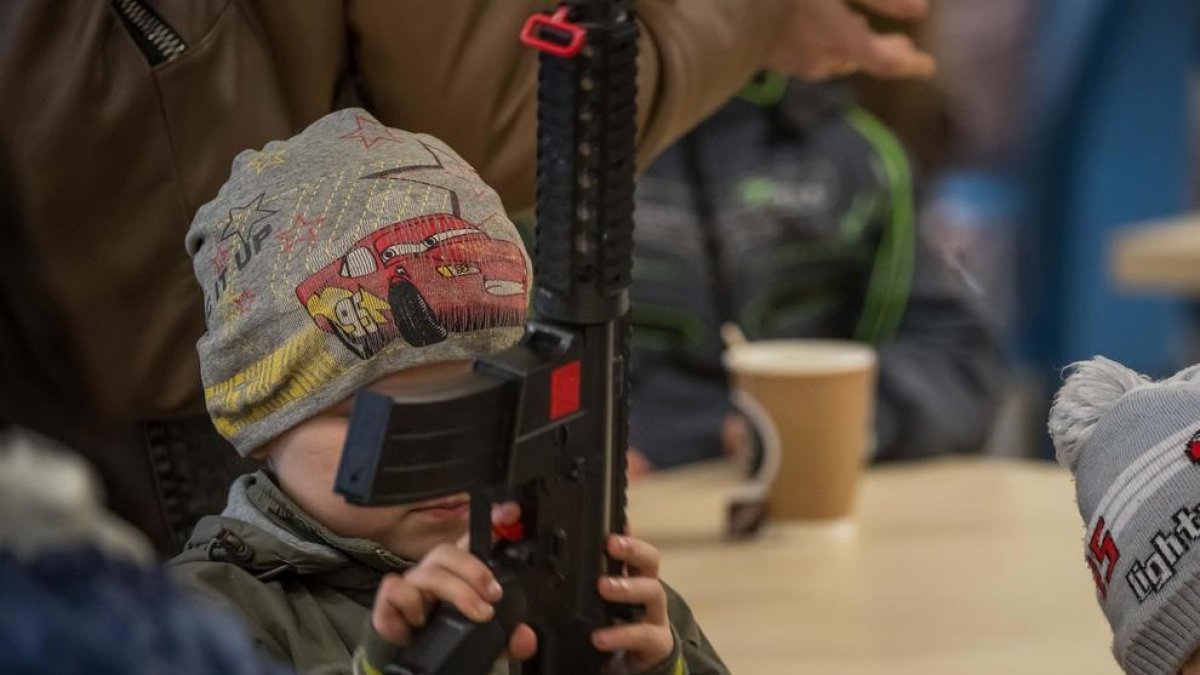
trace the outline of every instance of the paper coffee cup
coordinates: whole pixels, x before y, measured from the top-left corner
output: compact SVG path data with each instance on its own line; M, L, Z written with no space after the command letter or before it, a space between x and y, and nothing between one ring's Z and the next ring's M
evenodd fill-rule
M776 520L838 519L851 514L872 431L875 389L876 357L872 348L859 342L831 340L773 340L731 345L724 355L724 362L733 379L734 401L763 440L765 458L755 486L749 488L764 494L768 516ZM742 502L753 498L747 493L741 496Z

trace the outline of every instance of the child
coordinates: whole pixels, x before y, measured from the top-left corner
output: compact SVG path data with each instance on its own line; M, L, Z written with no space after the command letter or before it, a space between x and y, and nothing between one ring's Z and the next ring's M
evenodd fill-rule
M265 458L271 470L241 477L232 486L225 512L199 522L184 553L172 561L180 577L246 617L261 647L304 672L379 672L390 652L407 642L435 601L448 601L476 621L490 618L500 590L488 568L461 547L468 519L466 494L384 509L351 506L332 490L355 391L367 385L389 393L413 392L469 372L470 359L511 346L521 338L531 280L529 259L496 194L449 147L434 138L386 128L363 110L342 110L319 120L295 138L239 154L219 195L199 210L185 242L204 293L207 331L198 344L207 405L216 426L242 454ZM658 551L635 538L612 536L608 551L637 572L630 578L597 580L600 595L609 600L646 606L641 623L597 630L592 641L602 651L621 653L626 671L656 675L726 672L682 601L657 581ZM537 646L532 630L522 625L509 642L513 657L527 658ZM500 523L517 516L511 506L496 513Z
M1126 672L1149 675L1200 675L1200 550L1200 507L1200 367L1194 366L1158 383L1102 356L1078 364L1059 391L1050 414L1049 426L1059 461L1074 473L1078 506L1085 523L1084 556L1097 588L1097 597L1114 631L1113 653Z

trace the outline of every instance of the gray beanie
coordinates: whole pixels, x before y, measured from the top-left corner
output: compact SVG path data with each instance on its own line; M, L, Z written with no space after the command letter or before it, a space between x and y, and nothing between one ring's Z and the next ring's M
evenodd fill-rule
M449 147L433 137L387 128L362 109L332 112L290 140L268 143L261 151L245 150L234 159L230 177L214 199L200 208L186 236L186 248L203 291L207 330L197 344L207 405L217 429L244 455L299 422L327 408L382 377L412 366L481 356L515 344L523 333L531 275L529 258L496 193Z
M1114 633L1113 654L1127 673L1176 675L1200 645L1200 549L1200 517L1200 367L1194 366L1158 383L1113 361L1098 357L1072 366L1072 372L1056 396L1048 424L1060 462L1074 473L1078 507L1085 523L1084 544L1085 559L1097 588L1097 597Z

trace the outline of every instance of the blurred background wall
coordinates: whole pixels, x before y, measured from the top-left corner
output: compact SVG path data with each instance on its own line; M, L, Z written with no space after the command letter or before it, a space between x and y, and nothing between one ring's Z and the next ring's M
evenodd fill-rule
M1064 365L1100 353L1152 375L1164 375L1199 359L1197 296L1182 292L1150 292L1120 286L1111 272L1116 235L1131 226L1190 212L1196 203L1196 73L1200 4L1175 0L1063 0L1058 2L960 0L932 3L933 16L916 30L915 38L939 57L939 76L931 83L861 81L856 83L861 102L895 128L917 160L923 176L922 225L980 293L1007 338L1014 364L1008 403L991 445L993 453L1049 456L1050 449L1043 431L1048 398Z

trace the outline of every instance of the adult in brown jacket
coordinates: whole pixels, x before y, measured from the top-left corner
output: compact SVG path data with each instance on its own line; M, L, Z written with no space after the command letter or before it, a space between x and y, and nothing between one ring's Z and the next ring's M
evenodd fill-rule
M434 134L450 143L499 191L510 211L532 204L536 59L514 39L528 14L554 4L543 0L305 0L302 4L272 0L5 0L0 6L0 169L7 176L4 199L12 205L0 228L0 423L27 425L54 436L92 457L110 490L112 508L147 531L162 551L171 550L201 514L217 511L231 472L219 464L230 456L204 416L194 344L203 330L203 314L181 239L194 212L226 178L231 158L240 150L293 134L321 115L352 102L366 104L388 125ZM873 35L840 0L639 0L642 31L639 108L640 165L714 109L768 61L792 73L822 75L860 68L884 75L925 74L933 65L903 40ZM920 14L925 0L860 0L895 16Z

